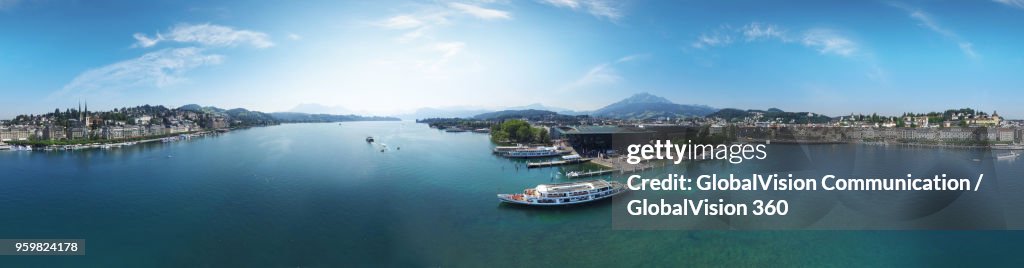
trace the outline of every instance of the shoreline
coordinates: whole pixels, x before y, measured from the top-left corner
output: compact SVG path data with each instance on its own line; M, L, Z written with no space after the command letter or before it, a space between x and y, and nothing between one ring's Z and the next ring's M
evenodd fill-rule
M102 140L98 140L86 143L60 144L51 144L47 145L39 144L30 144L8 143L4 146L11 146L10 151L61 151L91 149L108 149L147 143L160 142L168 142L177 141L183 139L187 140L196 137L202 137L214 135L218 135L224 133L217 130L207 130L203 131L188 132L156 136L144 137L140 139ZM23 148L28 147L28 149Z

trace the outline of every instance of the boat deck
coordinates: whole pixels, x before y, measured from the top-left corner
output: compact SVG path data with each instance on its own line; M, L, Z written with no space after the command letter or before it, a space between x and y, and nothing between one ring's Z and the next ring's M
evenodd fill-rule
M578 191L589 190L605 187L611 187L611 184L602 180L591 180L593 181L574 182L551 184L544 184L538 185L535 189L540 192L548 194L567 193Z

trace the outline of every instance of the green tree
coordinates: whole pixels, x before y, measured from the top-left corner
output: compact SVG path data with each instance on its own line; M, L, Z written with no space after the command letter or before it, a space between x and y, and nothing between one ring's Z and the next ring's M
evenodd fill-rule
M537 128L537 136L535 140L541 143L549 143L551 142L549 133L548 132L545 128Z

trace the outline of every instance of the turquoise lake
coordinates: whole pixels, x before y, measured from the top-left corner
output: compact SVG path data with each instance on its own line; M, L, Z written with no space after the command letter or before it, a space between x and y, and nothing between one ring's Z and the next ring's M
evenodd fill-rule
M542 183L566 181L560 174L583 167L525 169L523 162L493 156L487 134L445 133L414 122L349 122L338 124L291 124L234 131L226 134L177 142L139 145L119 149L48 152L0 152L0 238L69 238L86 240L86 256L0 256L11 267L69 266L82 267L419 267L457 266L474 267L505 266L793 266L1021 266L1024 232L1014 231L680 231L616 230L612 228L612 202L598 202L570 208L537 209L500 204L494 194L514 192ZM985 158L987 151L925 148L866 148L862 145L818 145L808 147L822 152L815 162L856 162L873 170L902 171L910 161L899 161L913 155L952 155L962 159ZM992 162L1007 187L1021 187L1024 162ZM763 168L758 166L705 162L670 167L689 172ZM882 154L893 157L866 164L847 159L852 152ZM768 156L783 162L804 149L779 145ZM601 177L625 182L624 175ZM369 145L364 139L373 135L378 141ZM647 174L664 174L667 170L654 170Z

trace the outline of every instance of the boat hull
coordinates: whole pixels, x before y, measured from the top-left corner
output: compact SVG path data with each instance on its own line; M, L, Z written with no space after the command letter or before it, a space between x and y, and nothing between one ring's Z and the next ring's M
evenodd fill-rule
M584 200L565 202L544 203L536 202L531 202L524 200L518 200L512 198L513 194L498 194L497 198L502 202L520 205L535 206L560 206L581 204L591 202L607 199L614 196L624 193L628 191L625 187L621 187L609 191L610 193L599 197L595 197Z

